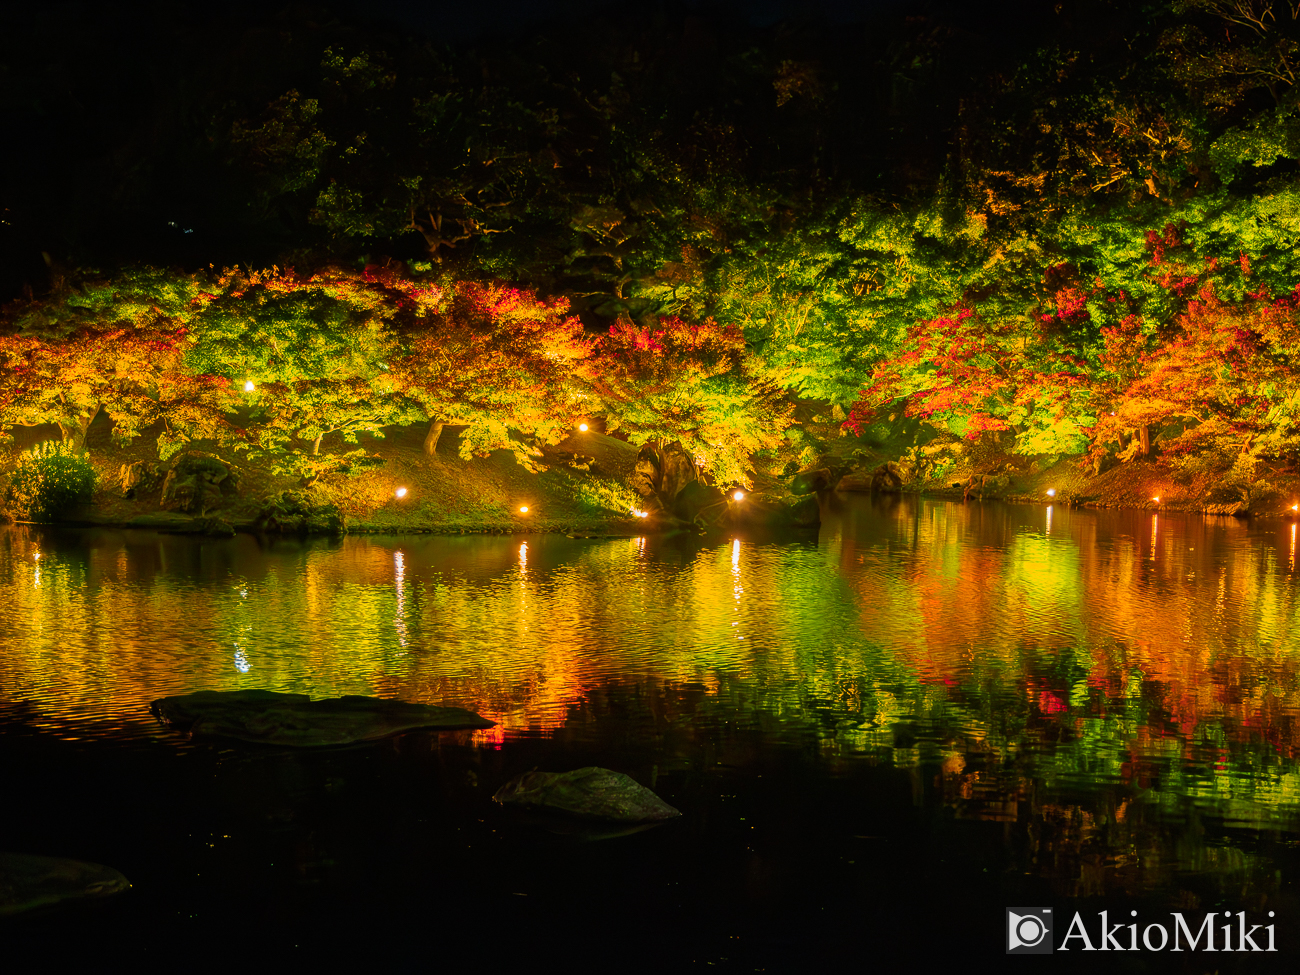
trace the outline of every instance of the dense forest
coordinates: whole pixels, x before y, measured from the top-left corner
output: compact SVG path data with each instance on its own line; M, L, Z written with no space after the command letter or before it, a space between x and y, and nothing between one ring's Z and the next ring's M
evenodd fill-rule
M596 7L454 39L326 6L188 8L160 4L135 17L107 8L6 9L0 36L0 108L12 136L0 166L0 427L56 422L75 445L102 411L122 439L155 430L163 457L194 441L219 441L307 478L366 465L356 435L400 423L469 424L462 452L510 447L522 457L588 417L636 442L679 439L716 480L744 485L757 470L786 474L815 462L837 427L925 464L937 444L984 443L1010 454L1073 456L1091 471L1149 456L1236 468L1295 464L1300 444L1300 180L1300 5L1284 0L1014 0L986 6L906 2L756 21L742 5L669 3Z

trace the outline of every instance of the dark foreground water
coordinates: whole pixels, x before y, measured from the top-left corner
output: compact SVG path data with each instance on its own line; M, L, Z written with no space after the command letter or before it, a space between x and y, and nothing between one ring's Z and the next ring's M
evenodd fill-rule
M338 541L202 540L137 532L6 529L0 539L0 849L103 861L135 884L123 897L0 923L0 952L124 968L135 964L201 970L349 961L398 970L584 971L961 969L1006 964L1007 907L1052 907L1060 931L1078 910L1096 947L1101 922L1172 925L1176 910L1197 930L1209 911L1258 924L1275 924L1275 953L1189 951L1059 952L1013 965L1084 971L1293 971L1300 962L1300 607L1292 523L1244 524L1228 519L861 498L831 508L819 534L770 539L495 537L353 537ZM363 748L292 750L190 742L157 726L147 708L154 697L202 689L266 688L323 697L359 693L468 707L499 722L489 733L411 734ZM506 779L535 767L557 771L595 764L630 773L684 812L683 819L636 835L600 840L554 834L507 816L489 798Z

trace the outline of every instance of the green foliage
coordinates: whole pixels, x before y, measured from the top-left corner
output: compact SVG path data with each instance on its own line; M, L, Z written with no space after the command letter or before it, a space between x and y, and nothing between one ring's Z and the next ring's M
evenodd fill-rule
M1173 451L1228 443L1289 457L1300 447L1291 340L1277 324L1277 303L1300 282L1300 118L1295 108L1300 16L1284 5L1201 0L1118 5L1079 0L1027 17L1016 4L968 18L948 7L881 21L846 45L839 29L809 21L798 52L773 47L767 34L716 30L711 56L683 58L674 28L594 16L586 27L457 50L358 28L343 35L287 22L275 31L285 48L238 85L140 124L160 141L147 163L103 186L83 228L117 226L109 200L137 201L178 160L204 177L183 204L204 217L206 237L295 254L312 274L232 272L204 277L145 269L80 276L51 269L51 296L11 312L0 332L0 424L56 422L75 446L101 410L125 439L156 423L164 457L198 438L222 440L307 478L354 463L331 452L387 425L423 419L469 424L460 446L467 457L509 448L525 465L579 413L604 411L635 439L681 439L719 478L743 479L750 457L816 459L826 434L778 444L793 399L857 407L853 422L888 449L915 450L934 435L1003 435L1022 453L1122 452L1140 430ZM668 320L710 323L727 342L677 342L658 356L621 329L652 334ZM422 259L351 272L374 252ZM101 152L94 159L138 157L134 143ZM864 84L862 64L887 74L889 85ZM56 117L33 90L30 117ZM243 34L216 41L243 51Z
M615 513L626 515L639 506L640 500L621 480L596 476L577 477L560 467L550 467L542 475L543 480L552 482L556 491L571 499L577 505L594 513L610 514Z
M346 519L341 510L332 502L309 491L284 491L266 500L256 518L256 525L261 530L277 533L318 534L343 534L346 530Z
M216 375L236 390L254 386L242 394L253 419L238 445L255 458L299 457L289 465L317 471L319 465L302 457L318 457L324 437L337 433L345 443L356 443L360 433L380 434L383 426L417 420L423 414L398 392L389 364L401 353L392 322L402 297L378 282L328 270L305 280L289 272L247 276L228 273L219 283L220 293L202 296L202 307L194 316L196 342L186 354L191 370Z
M638 327L627 321L615 324L582 366L592 401L604 410L613 428L625 429L634 444L678 441L693 455L699 467L724 483L749 484L750 456L779 445L791 412L771 384L756 375L746 356L743 339L736 328L722 328L711 322L693 326L675 318L659 319L653 327Z
M10 480L6 500L19 514L32 521L43 522L55 521L73 506L90 500L96 477L94 469L82 454L75 452L62 442L46 442L21 455Z

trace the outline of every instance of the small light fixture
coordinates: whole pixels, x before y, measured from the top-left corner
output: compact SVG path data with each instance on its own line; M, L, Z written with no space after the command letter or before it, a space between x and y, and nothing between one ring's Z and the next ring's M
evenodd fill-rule
M255 390L255 383L250 379L245 381L243 388L245 392L251 392Z
M41 558L41 553L37 552L38 553L35 553L33 557L35 561L39 561Z
M520 506L519 511L520 513L524 514L528 513L529 509L528 505Z
M1048 497L1055 497L1057 491L1053 488L1049 488L1046 492Z
M1151 499L1155 503L1160 503L1160 496L1155 496Z
M733 500L739 502L744 500L745 496L743 491L738 490L733 493Z
M580 432L587 432L589 428L587 423L580 423L578 427Z
M405 497L409 490L405 487L398 487L395 491L395 496L400 499Z
M1290 507L1293 512L1300 511L1300 504L1294 504Z

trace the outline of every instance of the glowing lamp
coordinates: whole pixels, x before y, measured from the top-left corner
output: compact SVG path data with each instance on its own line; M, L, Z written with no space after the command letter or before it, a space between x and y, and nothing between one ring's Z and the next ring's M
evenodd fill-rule
M587 432L589 428L587 423L580 423L578 427L580 432Z
M251 380L246 380L244 384L243 388L245 392L252 392L255 388L255 383Z
M1160 501L1160 497L1155 495L1152 499L1153 502L1158 504Z
M649 516L647 511L637 511L637 516L641 518L645 518Z
M395 496L400 499L405 497L409 490L405 487L400 487L395 490Z
M1055 488L1049 488L1046 492L1048 497L1054 497L1056 493Z
M743 491L738 490L733 493L733 499L738 502L743 500L745 496Z
M1290 507L1292 511L1300 511L1300 504L1294 504Z
M33 557L35 561L39 561L41 557L41 553L35 553Z
M529 507L526 505L522 505L524 506L520 506L519 511L520 513L525 514L529 511Z

